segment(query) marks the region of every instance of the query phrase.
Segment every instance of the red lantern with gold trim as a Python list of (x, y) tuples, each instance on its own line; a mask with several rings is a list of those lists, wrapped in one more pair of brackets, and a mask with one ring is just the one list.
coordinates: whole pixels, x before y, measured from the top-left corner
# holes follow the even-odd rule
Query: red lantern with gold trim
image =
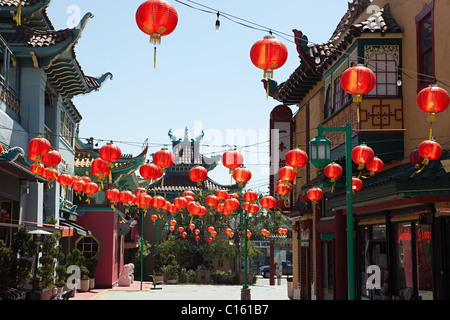
[(267, 209), (271, 209), (275, 207), (276, 203), (276, 199), (272, 196), (268, 195), (264, 196), (260, 199), (260, 204), (263, 208)]
[(50, 168), (54, 168), (61, 162), (62, 158), (61, 154), (58, 151), (51, 149), (42, 157), (42, 163), (46, 166)]
[(188, 175), (191, 181), (195, 182), (198, 185), (196, 186), (201, 186), (203, 181), (207, 178), (207, 170), (203, 167), (199, 165), (197, 165), (190, 169), (190, 170)]
[(152, 182), (156, 180), (160, 177), (162, 176), (161, 168), (153, 163), (148, 162), (140, 166), (139, 171), (140, 175), (144, 178), (150, 182)]
[(217, 196), (213, 195), (210, 195), (206, 197), (205, 201), (208, 206), (212, 209), (212, 208), (217, 206), (219, 203), (219, 198)]
[(224, 201), (224, 208), (228, 211), (233, 214), (235, 210), (237, 210), (239, 207), (239, 201), (234, 198), (230, 198)]
[[(176, 9), (169, 3), (163, 0), (147, 0), (138, 7), (136, 14), (136, 21), (137, 25), (141, 31), (150, 36), (150, 44), (161, 44), (161, 37), (168, 35), (174, 31), (178, 22), (178, 15)], [(156, 46), (155, 48), (154, 67), (156, 67)]]
[(356, 65), (358, 66), (348, 68), (342, 73), (340, 81), (342, 86), (343, 90), (353, 95), (353, 102), (358, 102), (362, 101), (362, 95), (366, 94), (373, 90), (376, 83), (376, 79), (375, 75), (372, 70), (368, 68), (363, 65)]
[(363, 144), (357, 146), (352, 150), (351, 155), (352, 160), (357, 164), (358, 164), (358, 170), (362, 170), (366, 164), (367, 164), (373, 161), (374, 157), (374, 151), (370, 147), (363, 143)]
[(153, 156), (153, 160), (154, 164), (160, 167), (162, 172), (165, 173), (166, 169), (171, 167), (174, 163), (175, 159), (175, 157), (172, 151), (171, 151), (166, 148), (162, 148), (162, 149), (156, 152)]
[(174, 206), (179, 209), (181, 209), (187, 206), (188, 202), (184, 197), (178, 197), (173, 200), (173, 202)]
[(281, 168), (280, 167), (278, 174), (279, 178), (287, 185), (296, 178), (296, 174), (293, 168), (289, 166), (285, 166)]
[(86, 183), (84, 190), (85, 195), (86, 193), (87, 198), (87, 202), (90, 203), (90, 199), (99, 191), (99, 189), (98, 185), (94, 182), (88, 182), (90, 183)]
[(333, 162), (329, 164), (324, 168), (324, 175), (331, 179), (331, 182), (335, 182), (342, 174), (343, 172), (343, 168), (338, 164), (334, 162)]
[(309, 189), (307, 193), (307, 195), (308, 199), (314, 203), (316, 203), (321, 200), (323, 196), (323, 190), (317, 187), (312, 187), (314, 188)]
[(221, 161), (223, 165), (229, 169), (230, 174), (233, 174), (236, 168), (240, 167), (243, 163), (244, 162), (244, 158), (241, 152), (240, 152), (235, 149), (231, 149), (225, 152), (224, 152), (221, 158)]
[(417, 148), (409, 154), (409, 159), (410, 163), (414, 165), (416, 167), (414, 168), (419, 168), (421, 163), (423, 163), (424, 159), (419, 153), (418, 148)]
[(362, 188), (363, 184), (362, 180), (356, 177), (352, 177), (352, 191), (354, 192), (358, 191)]
[(229, 198), (229, 195), (227, 191), (223, 189), (218, 189), (220, 190), (217, 190), (215, 194), (219, 199), (219, 201), (223, 201)]
[(28, 155), (30, 159), (36, 163), (40, 162), (42, 161), (42, 157), (50, 151), (51, 147), (51, 145), (49, 141), (43, 137), (42, 136), (38, 136), (30, 141), (28, 145), (29, 152)]
[(245, 192), (243, 198), (244, 196), (244, 200), (250, 203), (252, 203), (256, 201), (258, 197), (258, 195), (255, 191), (251, 190), (249, 190)]
[[(264, 74), (263, 77), (267, 79), (273, 79), (273, 70), (277, 69), (283, 66), (287, 60), (288, 55), (288, 51), (286, 46), (279, 40), (270, 34), (262, 39), (253, 44), (250, 51), (250, 57), (253, 64), (258, 68), (264, 70)], [(268, 96), (268, 90), (269, 86), (267, 83), (267, 98)]]
[(450, 98), (448, 93), (445, 89), (441, 88), (437, 85), (433, 84), (421, 90), (418, 94), (416, 99), (418, 107), (422, 110), (434, 116), (436, 113), (440, 113), (448, 108), (450, 102)]
[(371, 172), (371, 176), (375, 175), (377, 173), (381, 172), (384, 166), (384, 164), (382, 160), (376, 156), (375, 155), (373, 159), (370, 163), (366, 164), (366, 168)]
[(247, 168), (241, 166), (235, 169), (233, 174), (233, 178), (237, 183), (238, 181), (238, 186), (241, 187), (251, 179), (252, 175), (251, 171)]
[(442, 147), (435, 141), (431, 139), (432, 140), (428, 140), (422, 141), (419, 145), (418, 150), (419, 154), (424, 158), (423, 164), (428, 164), (430, 160), (435, 160), (439, 159), (442, 154)]
[(110, 142), (100, 148), (99, 154), (100, 158), (107, 162), (109, 167), (112, 167), (114, 162), (120, 159), (121, 155), (121, 149), (111, 141)]

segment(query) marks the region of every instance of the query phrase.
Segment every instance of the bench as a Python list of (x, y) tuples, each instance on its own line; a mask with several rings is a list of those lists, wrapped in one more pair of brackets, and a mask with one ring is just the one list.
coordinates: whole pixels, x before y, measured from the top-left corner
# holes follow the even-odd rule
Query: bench
[(153, 275), (149, 275), (150, 279), (150, 280), (153, 284), (153, 288), (152, 289), (163, 289), (159, 287), (159, 288), (156, 287), (156, 285), (160, 285), (163, 284), (163, 281), (155, 281), (155, 279)]
[(69, 299), (71, 295), (73, 290), (69, 290), (54, 294), (50, 297), (50, 300), (69, 300)]

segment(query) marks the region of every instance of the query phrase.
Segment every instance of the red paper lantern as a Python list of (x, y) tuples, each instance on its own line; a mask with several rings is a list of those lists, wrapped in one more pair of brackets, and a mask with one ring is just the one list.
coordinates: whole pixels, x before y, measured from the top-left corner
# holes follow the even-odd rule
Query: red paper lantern
[(286, 184), (287, 184), (292, 181), (296, 178), (296, 174), (293, 168), (289, 166), (285, 166), (281, 168), (280, 167), (278, 174), (279, 178)]
[(162, 149), (156, 152), (153, 156), (153, 160), (154, 164), (160, 167), (163, 174), (165, 172), (167, 168), (171, 167), (174, 163), (175, 159), (173, 152), (172, 152), (166, 148), (162, 148)]
[(352, 191), (354, 192), (359, 191), (362, 187), (363, 184), (361, 179), (360, 179), (356, 177), (352, 177)]
[(139, 171), (140, 175), (147, 180), (151, 181), (155, 181), (156, 180), (160, 177), (162, 176), (161, 168), (153, 163), (148, 162), (140, 166)]
[(99, 181), (103, 187), (103, 179), (110, 175), (111, 170), (107, 162), (100, 158), (95, 158), (91, 164), (91, 170), (93, 175), (97, 177), (98, 177)]
[(195, 228), (195, 224), (192, 224), (192, 223), (188, 225), (188, 227), (191, 231), (192, 230)]
[(268, 230), (264, 229), (263, 230), (262, 228), (261, 233), (264, 237), (267, 237), (270, 233)]
[(239, 200), (239, 197), (237, 193), (230, 193), (229, 196), (229, 198), (233, 198), (237, 200)]
[(381, 172), (384, 166), (384, 164), (382, 160), (376, 156), (374, 156), (373, 160), (369, 163), (366, 166), (366, 167), (371, 173), (371, 175)]
[(419, 168), (421, 163), (423, 163), (424, 159), (419, 153), (418, 148), (417, 148), (409, 154), (409, 159), (410, 163), (414, 165), (416, 167), (414, 168)]
[(193, 202), (188, 203), (187, 208), (188, 212), (193, 215), (198, 215), (201, 209), (201, 207), (200, 203), (196, 201), (191, 201)]
[(165, 197), (159, 196), (158, 195), (152, 198), (152, 206), (156, 208), (157, 210), (158, 211), (166, 205), (166, 200), (163, 198)]
[(343, 171), (342, 167), (338, 164), (334, 162), (333, 162), (329, 164), (324, 168), (324, 175), (331, 179), (331, 182), (334, 182), (342, 175)]
[(150, 42), (153, 44), (160, 44), (161, 40), (161, 36), (167, 35), (173, 32), (177, 25), (178, 19), (178, 14), (174, 7), (169, 3), (163, 0), (147, 0), (138, 7), (136, 14), (136, 23), (141, 31), (150, 36)]
[(252, 203), (256, 201), (258, 197), (258, 195), (255, 191), (249, 190), (245, 192), (243, 198), (244, 196), (244, 200), (250, 203)]
[(184, 197), (178, 197), (173, 200), (173, 202), (174, 206), (179, 209), (181, 209), (187, 206), (188, 202), (187, 201)]
[(71, 185), (72, 181), (72, 177), (70, 175), (66, 174), (60, 174), (57, 179), (57, 182), (61, 185), (65, 187), (63, 188), (67, 188), (67, 186)]
[(200, 212), (197, 214), (200, 216), (202, 216), (206, 214), (207, 212), (207, 211), (206, 207), (202, 206), (200, 206)]
[(111, 141), (105, 145), (101, 147), (100, 152), (99, 150), (99, 155), (101, 159), (107, 162), (109, 167), (112, 167), (114, 162), (120, 159), (121, 155), (121, 149)]
[(184, 239), (187, 235), (187, 233), (183, 231), (181, 235), (182, 235), (182, 236)]
[(219, 203), (216, 207), (216, 211), (222, 213), (223, 213), (224, 209), (224, 205), (223, 203)]
[(273, 78), (273, 70), (277, 69), (283, 66), (287, 60), (288, 54), (287, 48), (281, 41), (276, 39), (271, 35), (263, 37), (265, 39), (260, 40), (253, 44), (250, 51), (250, 57), (253, 64), (258, 68), (264, 70), (264, 78), (271, 79)]
[(365, 144), (360, 144), (362, 145), (357, 146), (352, 150), (351, 157), (353, 161), (357, 164), (358, 164), (358, 170), (362, 170), (366, 164), (370, 163), (374, 158), (374, 151), (370, 147)]
[(135, 195), (138, 196), (141, 194), (146, 193), (147, 190), (145, 188), (141, 187), (137, 187), (135, 190)]
[(210, 226), (209, 228), (208, 226), (208, 230), (207, 228), (208, 232), (210, 232), (210, 233), (214, 231), (216, 229), (212, 226)]
[(450, 102), (450, 98), (448, 93), (445, 89), (441, 88), (437, 85), (431, 85), (426, 88), (422, 89), (418, 94), (416, 99), (418, 107), (422, 110), (430, 114), (434, 114), (439, 113), (447, 109)]
[(442, 148), (438, 143), (433, 140), (425, 140), (420, 143), (418, 149), (419, 154), (424, 158), (424, 164), (428, 164), (429, 160), (435, 160), (439, 159), (442, 154)]
[(268, 195), (264, 196), (260, 199), (260, 204), (263, 208), (267, 209), (271, 209), (275, 207), (276, 203), (276, 199), (272, 196)]
[(86, 184), (86, 182), (80, 178), (78, 178), (72, 182), (72, 187), (76, 192), (76, 194), (83, 192), (84, 192), (84, 188)]
[(220, 190), (217, 190), (215, 194), (219, 199), (221, 201), (223, 201), (229, 198), (229, 195), (227, 191), (223, 189), (218, 189)]
[(211, 233), (211, 236), (214, 237), (217, 235), (217, 231), (213, 230)]
[(114, 188), (112, 189), (110, 189), (106, 190), (105, 194), (106, 198), (112, 202), (112, 203), (117, 204), (115, 203), (119, 202), (120, 195), (120, 191), (118, 189)]
[(154, 214), (150, 216), (150, 218), (154, 223), (158, 218), (159, 217), (155, 214)]
[(135, 201), (135, 204), (139, 207), (145, 210), (146, 210), (151, 207), (152, 203), (152, 197), (149, 195), (145, 193), (141, 194), (140, 194)]
[(119, 201), (126, 205), (128, 204), (129, 205), (133, 199), (133, 193), (131, 191), (127, 190), (124, 190), (120, 192), (119, 197)]
[(183, 197), (186, 199), (187, 203), (188, 204), (193, 201), (194, 201), (194, 197), (190, 196), (191, 195), (187, 195)]
[(360, 102), (362, 99), (362, 95), (369, 93), (374, 87), (376, 83), (375, 75), (372, 70), (362, 65), (357, 66), (348, 68), (342, 74), (340, 79), (343, 90), (353, 95), (353, 102)]
[(90, 200), (93, 196), (95, 194), (99, 191), (99, 186), (94, 182), (88, 182), (90, 183), (86, 183), (84, 190), (85, 195), (86, 193), (87, 198), (87, 202), (90, 203)]
[(30, 167), (30, 171), (34, 174), (36, 178), (40, 175), (41, 175), (43, 171), (45, 168), (43, 164), (41, 163), (33, 163)]
[(46, 166), (52, 168), (56, 167), (61, 161), (62, 160), (62, 156), (61, 155), (58, 151), (50, 149), (46, 154), (42, 156), (42, 163)]
[(199, 229), (195, 229), (194, 232), (197, 236), (198, 235), (200, 234), (200, 230)]
[(229, 169), (230, 174), (233, 174), (235, 169), (239, 167), (243, 164), (244, 160), (243, 156), (240, 152), (235, 149), (231, 149), (222, 154), (221, 161), (223, 165)]
[(169, 229), (172, 233), (175, 229), (175, 227), (173, 226), (169, 226)]
[(171, 226), (175, 226), (177, 223), (177, 221), (172, 219), (172, 221), (171, 219), (169, 223)]
[(28, 154), (30, 159), (35, 162), (40, 162), (42, 161), (42, 157), (50, 151), (51, 147), (51, 145), (49, 141), (43, 137), (39, 136), (30, 141), (28, 145), (29, 152)]
[(291, 183), (285, 184), (287, 183), (282, 183), (276, 187), (276, 193), (281, 196), (283, 197), (290, 193), (293, 187)]
[(237, 168), (236, 168), (233, 174), (233, 178), (237, 183), (238, 181), (238, 186), (241, 187), (251, 179), (252, 175), (251, 171), (247, 168), (243, 167), (239, 167)]
[(252, 204), (250, 204), (249, 207), (248, 211), (253, 214), (257, 213), (259, 210), (260, 209), (258, 205), (254, 203)]
[(47, 182), (49, 182), (58, 178), (59, 175), (57, 170), (49, 167), (50, 168), (44, 168), (42, 172), (41, 176), (47, 180)]
[(224, 201), (224, 208), (231, 213), (232, 213), (239, 208), (239, 201), (234, 198), (230, 198)]
[(307, 196), (309, 200), (315, 203), (322, 199), (323, 195), (323, 191), (320, 188), (314, 187), (310, 189), (309, 189), (307, 193)]
[(297, 169), (306, 165), (308, 161), (308, 157), (305, 151), (301, 150), (300, 148), (296, 148), (287, 152), (285, 156), (285, 160), (287, 165), (293, 167), (294, 169), (295, 170), (299, 170)]
[(171, 204), (169, 205), (167, 210), (172, 214), (174, 214), (178, 212), (180, 210), (173, 204)]
[(203, 181), (207, 178), (207, 171), (204, 167), (197, 165), (190, 169), (188, 176), (189, 175), (190, 180), (198, 184), (197, 185), (197, 186), (201, 186)]
[(217, 206), (219, 203), (219, 198), (217, 196), (213, 195), (210, 195), (206, 197), (205, 201), (208, 206), (212, 208)]

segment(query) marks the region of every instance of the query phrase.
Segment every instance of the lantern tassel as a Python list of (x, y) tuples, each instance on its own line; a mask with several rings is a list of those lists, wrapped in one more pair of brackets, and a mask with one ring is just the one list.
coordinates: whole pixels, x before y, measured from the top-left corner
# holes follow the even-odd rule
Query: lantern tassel
[(156, 45), (154, 48), (154, 69), (156, 69)]
[(430, 141), (432, 138), (432, 122), (430, 122), (429, 138)]

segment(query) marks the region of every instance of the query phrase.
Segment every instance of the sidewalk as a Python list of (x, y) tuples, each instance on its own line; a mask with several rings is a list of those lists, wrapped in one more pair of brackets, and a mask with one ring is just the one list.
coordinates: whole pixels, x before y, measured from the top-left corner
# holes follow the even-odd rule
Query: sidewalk
[[(116, 287), (109, 289), (94, 289), (87, 292), (77, 292), (72, 300), (240, 300), (242, 285), (221, 285), (199, 284), (173, 284), (169, 285), (165, 284), (157, 287), (162, 289), (152, 289), (152, 282), (143, 282), (142, 287), (142, 292), (140, 289), (141, 285), (140, 281), (134, 281), (130, 287)], [(279, 286), (276, 279), (274, 285), (270, 287), (269, 280), (259, 276), (255, 285), (249, 286), (251, 294), (251, 300), (289, 300), (287, 293), (287, 282), (284, 276)]]

